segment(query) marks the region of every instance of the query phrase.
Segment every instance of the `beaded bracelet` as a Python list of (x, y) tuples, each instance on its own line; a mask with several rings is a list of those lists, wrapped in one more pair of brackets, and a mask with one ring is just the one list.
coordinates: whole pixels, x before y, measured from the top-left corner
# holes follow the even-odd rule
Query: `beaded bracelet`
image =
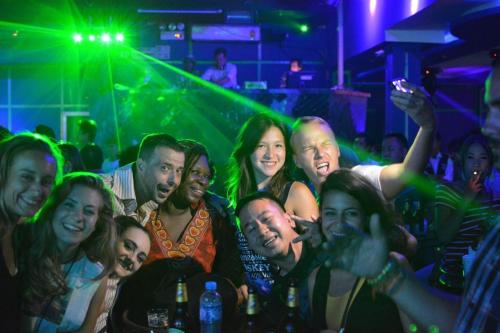
[(396, 260), (391, 258), (379, 275), (373, 279), (366, 280), (376, 291), (389, 295), (393, 294), (397, 291), (402, 284), (405, 276), (405, 272), (399, 265)]
[(389, 273), (396, 268), (397, 264), (394, 259), (390, 258), (389, 260), (382, 270), (375, 278), (371, 279), (367, 279), (367, 281), (370, 285), (374, 286), (379, 284), (380, 282), (384, 280)]

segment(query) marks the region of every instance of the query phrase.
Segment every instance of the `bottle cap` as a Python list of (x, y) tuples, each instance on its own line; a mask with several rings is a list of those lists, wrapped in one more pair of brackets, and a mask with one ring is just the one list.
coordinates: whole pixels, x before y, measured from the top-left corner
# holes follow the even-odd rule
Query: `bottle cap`
[(205, 288), (206, 290), (215, 291), (217, 288), (217, 283), (214, 281), (209, 281), (205, 282)]

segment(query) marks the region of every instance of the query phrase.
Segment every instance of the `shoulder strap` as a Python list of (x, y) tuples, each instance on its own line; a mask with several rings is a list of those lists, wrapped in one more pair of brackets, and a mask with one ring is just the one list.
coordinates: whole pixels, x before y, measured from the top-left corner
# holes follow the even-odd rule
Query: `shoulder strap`
[(287, 183), (286, 184), (283, 189), (280, 195), (280, 197), (279, 199), (283, 205), (285, 204), (289, 194), (292, 185), (295, 182), (291, 181)]
[(326, 312), (327, 298), (329, 286), (330, 278), (330, 269), (326, 268), (325, 266), (321, 266), (318, 271), (315, 281), (313, 289), (312, 304), (312, 309), (313, 325), (319, 330), (327, 328), (326, 318), (325, 316)]

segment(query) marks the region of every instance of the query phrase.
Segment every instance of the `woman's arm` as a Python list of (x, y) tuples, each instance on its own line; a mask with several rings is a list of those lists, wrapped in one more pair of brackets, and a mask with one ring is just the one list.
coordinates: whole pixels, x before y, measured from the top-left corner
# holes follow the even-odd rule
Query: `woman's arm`
[(102, 306), (105, 298), (107, 286), (108, 277), (104, 277), (100, 282), (100, 284), (94, 295), (88, 308), (86, 317), (82, 326), (76, 333), (94, 333), (97, 319), (101, 312)]
[(317, 202), (312, 193), (306, 185), (298, 181), (293, 183), (290, 190), (289, 195), (285, 203), (285, 207), (287, 211), (292, 213), (297, 216), (308, 219), (312, 217), (317, 218), (319, 215), (319, 210)]

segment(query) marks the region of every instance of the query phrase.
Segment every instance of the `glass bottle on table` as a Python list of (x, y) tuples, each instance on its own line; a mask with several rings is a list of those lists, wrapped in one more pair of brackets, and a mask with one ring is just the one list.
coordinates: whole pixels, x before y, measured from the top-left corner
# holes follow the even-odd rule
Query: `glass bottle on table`
[(242, 333), (262, 333), (262, 328), (260, 325), (259, 312), (260, 310), (258, 301), (257, 294), (253, 288), (249, 286), (248, 293), (248, 298), (246, 308), (246, 316), (245, 325)]
[(278, 333), (304, 333), (304, 323), (300, 317), (299, 310), (299, 293), (294, 281), (293, 280), (289, 282), (288, 287), (287, 299), (286, 300), (287, 312), (280, 324), (278, 328)]
[(176, 291), (176, 305), (174, 315), (168, 333), (188, 333), (188, 323), (189, 319), (188, 314), (188, 296), (185, 278), (184, 276), (178, 278), (177, 282)]

